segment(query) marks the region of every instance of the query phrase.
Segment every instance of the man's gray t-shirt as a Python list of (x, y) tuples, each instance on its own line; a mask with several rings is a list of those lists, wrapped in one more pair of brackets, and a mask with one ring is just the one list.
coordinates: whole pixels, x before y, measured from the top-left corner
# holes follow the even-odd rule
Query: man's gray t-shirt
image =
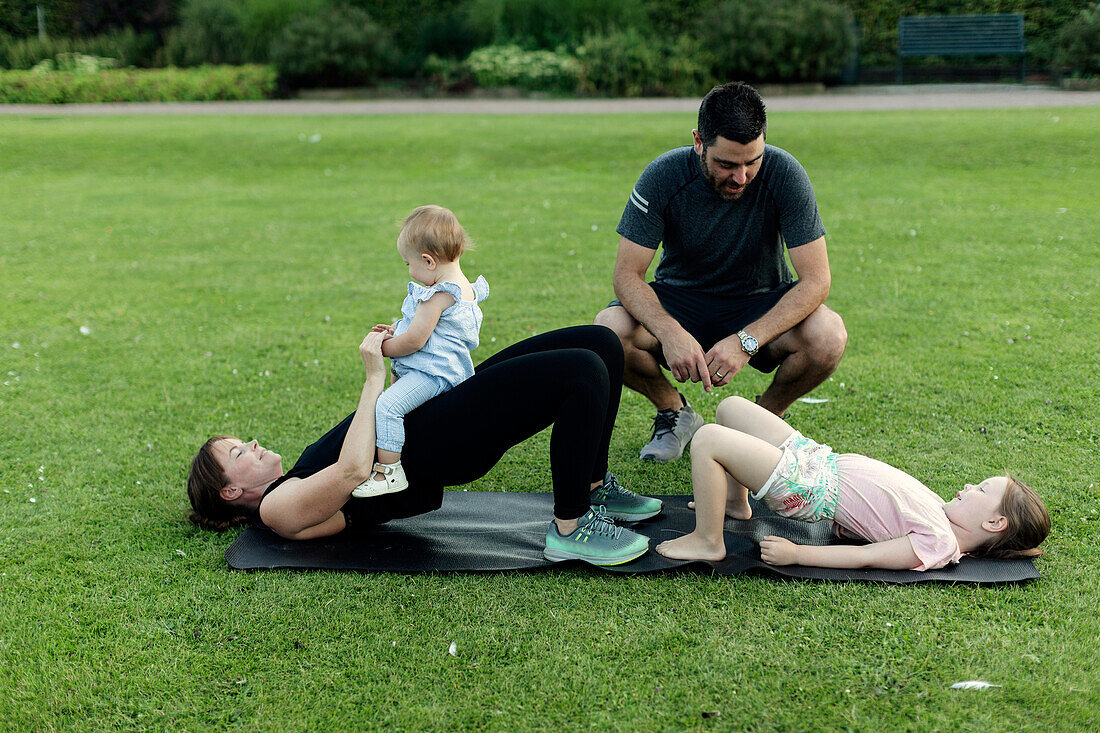
[(795, 281), (784, 259), (783, 245), (790, 249), (816, 240), (825, 234), (811, 183), (803, 167), (788, 152), (766, 144), (760, 171), (738, 200), (724, 201), (703, 175), (700, 159), (692, 146), (674, 149), (655, 159), (643, 172), (630, 196), (616, 232), (639, 245), (655, 250), (663, 241), (663, 253), (655, 273), (655, 280), (672, 286), (738, 297), (770, 292)]

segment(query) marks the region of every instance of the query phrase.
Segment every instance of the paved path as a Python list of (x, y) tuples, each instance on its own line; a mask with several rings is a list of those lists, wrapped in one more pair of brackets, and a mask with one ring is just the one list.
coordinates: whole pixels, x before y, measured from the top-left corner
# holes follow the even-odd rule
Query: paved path
[[(281, 100), (253, 102), (135, 103), (52, 105), (0, 104), (0, 115), (51, 116), (153, 115), (358, 115), (397, 114), (574, 114), (597, 113), (698, 112), (699, 98), (590, 99), (547, 100), (535, 99), (468, 99), (351, 100), (347, 101)], [(817, 94), (764, 97), (769, 111), (839, 111), (1100, 106), (1100, 92), (1070, 92), (1043, 86), (983, 84), (871, 86), (831, 90)]]

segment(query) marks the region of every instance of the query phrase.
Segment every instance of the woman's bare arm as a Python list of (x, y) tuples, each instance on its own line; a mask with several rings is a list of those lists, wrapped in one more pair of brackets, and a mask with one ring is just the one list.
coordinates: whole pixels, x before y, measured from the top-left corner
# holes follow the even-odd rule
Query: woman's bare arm
[(344, 529), (345, 521), (339, 510), (348, 499), (352, 490), (370, 476), (375, 457), (375, 404), (384, 387), (385, 371), (380, 349), (385, 333), (371, 332), (360, 345), (366, 376), (356, 411), (344, 440), (337, 462), (306, 478), (288, 480), (269, 494), (260, 505), (260, 516), (264, 523), (279, 535), (291, 539), (306, 539), (334, 534)]

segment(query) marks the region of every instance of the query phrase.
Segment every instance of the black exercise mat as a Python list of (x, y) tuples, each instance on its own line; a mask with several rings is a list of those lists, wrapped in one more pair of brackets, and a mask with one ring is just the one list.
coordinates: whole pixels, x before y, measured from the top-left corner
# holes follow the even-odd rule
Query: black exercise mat
[[(435, 512), (325, 539), (305, 541), (288, 541), (267, 530), (247, 528), (226, 551), (226, 560), (234, 569), (249, 570), (282, 568), (414, 573), (419, 572), (477, 572), (539, 569), (557, 566), (595, 568), (583, 562), (553, 563), (542, 558), (545, 535), (552, 512), (552, 493), (445, 492), (442, 507)], [(669, 560), (652, 551), (632, 563), (600, 569), (623, 573), (645, 573), (686, 568), (730, 576), (747, 571), (786, 577), (835, 581), (877, 581), (889, 583), (956, 582), (987, 584), (1030, 581), (1040, 576), (1031, 560), (996, 560), (965, 557), (959, 564), (935, 571), (842, 570), (797, 566), (774, 567), (761, 562), (756, 541), (771, 533), (805, 544), (827, 544), (835, 540), (826, 523), (809, 524), (780, 517), (754, 501), (754, 518), (749, 521), (727, 521), (725, 531), (727, 558), (719, 562)], [(691, 496), (664, 496), (665, 510), (658, 516), (630, 527), (652, 539), (651, 546), (694, 529), (694, 512), (686, 508)]]

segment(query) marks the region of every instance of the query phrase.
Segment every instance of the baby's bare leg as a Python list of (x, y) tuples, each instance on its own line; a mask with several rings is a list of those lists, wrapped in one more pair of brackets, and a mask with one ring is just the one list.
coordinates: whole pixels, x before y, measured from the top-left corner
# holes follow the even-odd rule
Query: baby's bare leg
[(742, 501), (747, 509), (747, 487), (757, 492), (770, 476), (781, 457), (781, 450), (757, 437), (718, 425), (705, 425), (696, 433), (692, 443), (693, 488), (696, 500), (696, 529), (688, 535), (662, 543), (655, 548), (660, 554), (677, 559), (719, 560), (725, 557), (723, 530), (731, 488), (731, 478), (737, 494), (733, 499)]

